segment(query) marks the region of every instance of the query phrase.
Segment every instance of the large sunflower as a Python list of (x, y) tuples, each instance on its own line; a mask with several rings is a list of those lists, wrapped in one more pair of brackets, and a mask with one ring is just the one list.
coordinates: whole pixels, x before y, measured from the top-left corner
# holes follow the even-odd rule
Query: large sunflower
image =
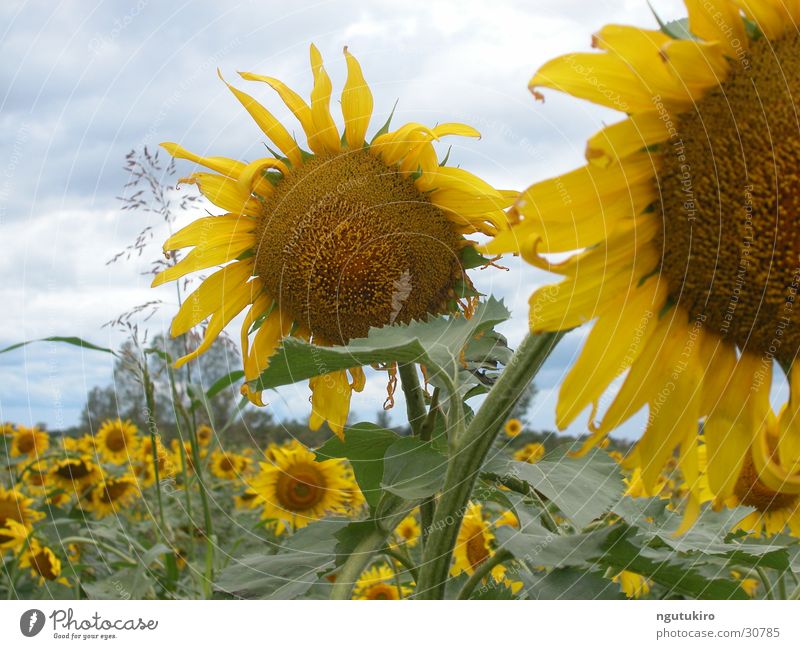
[(67, 494), (79, 497), (89, 488), (93, 486), (102, 479), (102, 472), (99, 466), (92, 461), (91, 456), (85, 454), (80, 457), (64, 459), (54, 464), (50, 471), (50, 480), (53, 485), (61, 489)]
[(86, 508), (94, 512), (98, 518), (104, 518), (130, 506), (141, 495), (136, 478), (130, 475), (124, 475), (119, 477), (105, 476), (102, 482), (91, 491), (85, 502)]
[(263, 518), (277, 520), (276, 533), (281, 534), (288, 525), (295, 529), (301, 528), (329, 513), (344, 513), (350, 505), (354, 483), (351, 472), (341, 460), (332, 459), (317, 463), (313, 452), (299, 445), (273, 448), (274, 461), (270, 463), (264, 462), (260, 464), (261, 470), (249, 483), (250, 489), (258, 494), (260, 503), (263, 507)]
[[(225, 158), (198, 156), (173, 143), (162, 144), (172, 155), (204, 165), (216, 173), (198, 172), (186, 179), (227, 214), (200, 218), (171, 237), (164, 244), (165, 251), (193, 247), (186, 257), (154, 278), (154, 287), (198, 270), (226, 265), (209, 276), (185, 301), (172, 323), (171, 333), (178, 337), (210, 316), (203, 341), (196, 350), (177, 361), (178, 366), (205, 352), (222, 330), (238, 313), (247, 310), (240, 334), (246, 382), (257, 379), (284, 336), (295, 335), (322, 345), (344, 344), (353, 338), (366, 336), (370, 328), (454, 310), (462, 287), (469, 284), (461, 254), (474, 243), (463, 237), (478, 232), (492, 235), (507, 225), (506, 209), (517, 193), (497, 190), (467, 171), (440, 163), (432, 143), (447, 135), (478, 137), (478, 131), (464, 124), (446, 123), (431, 128), (412, 122), (392, 131), (382, 129), (366, 141), (374, 100), (357, 61), (345, 48), (348, 76), (341, 97), (344, 131), (342, 136), (329, 110), (332, 86), (318, 49), (311, 45), (313, 84), (310, 104), (277, 79), (252, 73), (240, 73), (245, 80), (262, 82), (274, 89), (299, 121), (311, 152), (304, 151), (285, 127), (253, 97), (227, 85), (280, 153), (246, 163)], [(312, 378), (312, 430), (326, 422), (341, 437), (353, 390), (362, 391), (365, 379), (361, 367), (333, 372)], [(260, 394), (248, 382), (242, 391), (255, 403), (263, 406)]]
[[(522, 221), (497, 236), (486, 249), (491, 253), (516, 252), (532, 264), (564, 276), (563, 282), (537, 290), (529, 300), (532, 331), (564, 330), (595, 320), (580, 356), (560, 388), (556, 423), (563, 429), (591, 404), (589, 448), (646, 405), (650, 406), (647, 427), (627, 465), (641, 465), (644, 484), (652, 490), (667, 459), (679, 448), (681, 468), (690, 482), (696, 477), (698, 421), (703, 420), (711, 490), (725, 497), (732, 494), (747, 451), (767, 415), (774, 360), (787, 368), (800, 350), (800, 311), (793, 308), (800, 279), (798, 256), (800, 206), (797, 149), (800, 138), (796, 112), (800, 87), (800, 5), (774, 0), (687, 0), (689, 35), (679, 27), (653, 31), (618, 25), (605, 26), (591, 40), (599, 52), (570, 54), (546, 63), (529, 82), (533, 91), (546, 86), (627, 113), (627, 119), (604, 128), (587, 142), (587, 166), (529, 187), (516, 204)], [(611, 404), (598, 416), (598, 402), (615, 378), (628, 372)], [(799, 442), (782, 447), (779, 465), (797, 458)], [(543, 254), (577, 252), (559, 263), (551, 263)]]

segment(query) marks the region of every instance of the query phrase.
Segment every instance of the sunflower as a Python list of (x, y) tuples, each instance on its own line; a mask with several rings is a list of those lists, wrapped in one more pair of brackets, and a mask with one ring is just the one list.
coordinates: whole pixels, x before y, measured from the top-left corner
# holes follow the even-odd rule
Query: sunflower
[(146, 488), (155, 484), (155, 476), (154, 457), (157, 457), (159, 479), (162, 480), (174, 476), (177, 471), (177, 467), (172, 453), (164, 447), (160, 437), (150, 438), (146, 437), (141, 440), (138, 455), (138, 460), (132, 468), (140, 488)]
[[(667, 27), (660, 32), (619, 25), (604, 26), (591, 40), (599, 52), (568, 54), (543, 65), (529, 83), (536, 98), (543, 99), (537, 88), (548, 87), (626, 113), (628, 117), (601, 130), (587, 142), (587, 166), (527, 188), (515, 206), (522, 220), (497, 236), (485, 249), (492, 254), (515, 252), (532, 264), (565, 277), (561, 283), (535, 290), (530, 300), (530, 326), (534, 332), (564, 330), (595, 320), (581, 353), (561, 387), (555, 416), (562, 430), (591, 404), (589, 449), (647, 404), (649, 409), (648, 425), (629, 460), (642, 466), (642, 479), (649, 490), (654, 487), (662, 467), (678, 446), (682, 454), (698, 433), (698, 420), (704, 420), (710, 485), (717, 494), (730, 495), (754, 434), (766, 415), (774, 358), (787, 368), (800, 350), (800, 311), (792, 308), (800, 279), (797, 260), (798, 179), (796, 150), (800, 135), (795, 112), (800, 85), (800, 37), (797, 31), (800, 6), (780, 0), (687, 0), (689, 37), (680, 38)], [(598, 401), (616, 378), (627, 371), (620, 390), (597, 422)], [(543, 255), (576, 252), (555, 264)]]
[(69, 586), (69, 582), (62, 576), (62, 564), (60, 560), (50, 548), (42, 545), (35, 539), (31, 539), (29, 548), (22, 556), (20, 560), (20, 567), (26, 567), (30, 568), (32, 576), (39, 579), (39, 585), (41, 585), (46, 581), (55, 581), (64, 585)]
[(129, 420), (123, 421), (119, 418), (115, 420), (108, 420), (103, 423), (97, 434), (95, 442), (98, 452), (105, 461), (120, 465), (129, 463), (136, 455), (140, 441), (138, 434), (138, 428)]
[(513, 418), (507, 421), (504, 427), (505, 434), (510, 438), (516, 437), (522, 432), (523, 428), (522, 422), (519, 419)]
[(261, 504), (259, 495), (252, 489), (248, 488), (234, 497), (234, 503), (236, 508), (242, 510), (249, 510), (257, 508)]
[[(724, 504), (729, 507), (744, 506), (753, 507), (754, 511), (739, 522), (736, 527), (759, 536), (763, 534), (770, 536), (782, 532), (787, 528), (795, 536), (800, 536), (800, 495), (789, 490), (773, 489), (762, 481), (751, 454), (747, 454), (735, 483), (733, 494), (724, 499)], [(717, 507), (722, 499), (717, 498)]]
[(98, 518), (103, 518), (129, 506), (140, 494), (136, 479), (132, 476), (125, 476), (116, 477), (106, 476), (103, 481), (92, 490), (86, 502), (87, 509), (93, 511)]
[(395, 572), (385, 564), (380, 564), (365, 571), (356, 582), (352, 598), (360, 600), (399, 600), (405, 598), (413, 591), (409, 588), (398, 584)]
[(209, 426), (205, 424), (201, 424), (201, 425), (197, 427), (196, 432), (197, 441), (201, 446), (206, 447), (209, 445), (213, 438), (214, 434), (213, 429)]
[[(253, 383), (267, 366), (280, 341), (290, 334), (323, 345), (345, 344), (351, 339), (366, 336), (370, 328), (454, 311), (463, 286), (470, 286), (461, 254), (474, 243), (463, 237), (476, 233), (494, 234), (509, 223), (505, 210), (515, 199), (516, 193), (496, 190), (469, 172), (440, 163), (432, 143), (449, 135), (479, 137), (477, 130), (463, 124), (447, 123), (431, 128), (412, 122), (392, 131), (380, 129), (369, 143), (366, 138), (373, 107), (372, 95), (356, 59), (344, 48), (348, 75), (341, 97), (345, 133), (342, 137), (329, 109), (332, 85), (317, 47), (310, 45), (313, 85), (310, 104), (277, 79), (248, 72), (240, 74), (246, 80), (264, 83), (276, 91), (301, 124), (311, 153), (303, 151), (287, 129), (250, 95), (226, 84), (280, 153), (245, 164), (228, 158), (198, 156), (173, 143), (161, 144), (171, 155), (201, 164), (217, 173), (199, 172), (184, 180), (196, 184), (204, 195), (227, 214), (201, 218), (169, 238), (164, 245), (165, 252), (194, 246), (186, 257), (154, 278), (154, 287), (198, 270), (228, 264), (208, 277), (184, 303), (172, 323), (171, 334), (179, 336), (210, 316), (204, 340), (197, 349), (177, 361), (177, 367), (205, 352), (226, 325), (246, 308), (241, 334), (245, 379), (243, 391), (253, 403), (264, 405)], [(313, 431), (326, 422), (341, 437), (352, 392), (364, 389), (365, 376), (360, 366), (311, 378)]]
[(32, 458), (36, 458), (43, 454), (48, 448), (50, 444), (50, 438), (48, 433), (39, 429), (35, 426), (31, 428), (23, 426), (18, 426), (13, 432), (10, 453), (11, 457), (15, 457), (26, 456)]
[(26, 530), (32, 529), (33, 523), (43, 518), (44, 514), (31, 508), (33, 501), (14, 488), (7, 490), (0, 484), (0, 548), (4, 549), (12, 547), (18, 547), (20, 535), (20, 526)]
[(543, 444), (535, 442), (526, 445), (513, 453), (513, 459), (520, 462), (535, 463), (539, 461), (545, 454), (545, 448)]
[[(462, 573), (472, 575), (476, 569), (494, 554), (492, 544), (495, 538), (491, 524), (486, 520), (480, 503), (470, 503), (464, 516), (454, 550), (454, 561), (451, 570), (452, 576), (457, 576)], [(497, 583), (504, 581), (505, 566), (497, 565), (490, 572)]]
[(397, 526), (394, 531), (395, 536), (398, 540), (399, 544), (409, 548), (415, 547), (419, 541), (421, 530), (416, 513), (416, 509), (403, 519)]
[(315, 454), (305, 447), (291, 446), (273, 449), (275, 459), (273, 463), (261, 462), (259, 474), (252, 479), (249, 487), (258, 494), (263, 510), (262, 519), (276, 519), (276, 533), (281, 534), (289, 524), (295, 530), (329, 513), (344, 513), (348, 507), (353, 487), (351, 473), (341, 460), (332, 459), (321, 462), (315, 461)]
[(93, 486), (102, 478), (102, 471), (92, 460), (90, 456), (87, 454), (77, 458), (68, 458), (55, 463), (50, 470), (50, 480), (53, 485), (61, 489), (67, 494), (79, 496), (88, 488)]
[(239, 479), (249, 466), (250, 462), (247, 458), (235, 453), (227, 453), (220, 450), (216, 450), (211, 453), (210, 462), (210, 467), (212, 474), (222, 479), (233, 480)]

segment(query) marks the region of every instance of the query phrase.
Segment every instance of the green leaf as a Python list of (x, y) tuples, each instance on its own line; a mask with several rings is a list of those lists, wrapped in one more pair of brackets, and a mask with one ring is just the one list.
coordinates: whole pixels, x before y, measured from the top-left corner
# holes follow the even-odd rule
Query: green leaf
[(356, 480), (370, 508), (375, 508), (383, 492), (381, 487), (384, 471), (384, 456), (388, 448), (401, 438), (395, 433), (371, 423), (359, 423), (346, 429), (343, 441), (336, 437), (332, 437), (316, 451), (317, 462), (332, 458), (347, 458), (353, 468)]
[[(346, 346), (321, 347), (293, 337), (285, 339), (266, 370), (255, 383), (254, 389), (259, 390), (279, 387), (324, 374), (357, 366), (398, 361), (422, 364), (426, 366), (431, 384), (445, 386), (452, 394), (462, 375), (473, 377), (462, 365), (462, 352), (475, 337), (486, 332), (509, 317), (509, 312), (500, 301), (490, 298), (487, 302), (480, 304), (470, 320), (460, 315), (438, 317), (427, 320), (371, 329), (367, 337), (353, 340)], [(481, 354), (485, 355), (486, 350), (481, 348)]]
[(737, 579), (720, 577), (727, 572), (717, 563), (701, 561), (695, 556), (683, 555), (668, 548), (656, 548), (638, 545), (643, 540), (635, 529), (624, 526), (615, 529), (616, 533), (609, 539), (603, 555), (598, 558), (598, 563), (616, 572), (627, 570), (637, 573), (664, 587), (667, 591), (667, 598), (677, 594), (694, 599), (749, 599)]
[(45, 338), (26, 341), (14, 344), (10, 346), (0, 350), (0, 354), (12, 351), (36, 342), (59, 342), (64, 343), (82, 348), (108, 353), (116, 355), (112, 349), (101, 347), (77, 337), (68, 337), (54, 336)]
[(91, 599), (110, 600), (131, 600), (142, 599), (155, 584), (147, 573), (143, 565), (138, 567), (124, 568), (115, 570), (113, 575), (93, 582), (82, 581), (80, 585)]
[(525, 482), (556, 505), (580, 530), (608, 511), (622, 498), (624, 486), (618, 465), (607, 453), (596, 449), (579, 458), (567, 457), (563, 449), (559, 449), (534, 464), (499, 459), (491, 461), (484, 467), (484, 471), (502, 476), (513, 476)]
[(423, 442), (416, 438), (401, 438), (386, 450), (384, 458), (384, 473), (382, 485), (385, 490), (403, 499), (414, 500), (430, 496), (440, 489), (443, 484), (448, 459), (433, 448), (430, 442)]
[(242, 378), (244, 377), (244, 372), (240, 370), (235, 370), (219, 379), (206, 391), (205, 395), (207, 399), (211, 399), (226, 388), (232, 385)]
[(260, 599), (295, 599), (306, 593), (318, 580), (318, 574), (322, 571), (333, 567), (334, 563), (332, 555), (326, 555), (296, 552), (268, 555), (259, 554), (249, 555), (236, 560), (219, 575), (215, 584), (215, 589), (237, 596)]
[(484, 266), (490, 263), (491, 259), (480, 254), (474, 246), (469, 245), (462, 248), (460, 256), (462, 267), (467, 270), (478, 267)]
[(532, 574), (521, 573), (520, 577), (524, 584), (522, 593), (529, 599), (542, 600), (613, 600), (626, 599), (625, 595), (620, 591), (619, 586), (599, 573), (572, 568), (560, 568), (545, 573), (536, 571)]

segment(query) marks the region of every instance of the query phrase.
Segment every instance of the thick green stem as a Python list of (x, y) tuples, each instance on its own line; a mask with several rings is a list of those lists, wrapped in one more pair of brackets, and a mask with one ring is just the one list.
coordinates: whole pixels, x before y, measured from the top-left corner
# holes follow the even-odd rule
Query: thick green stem
[[(439, 413), (439, 402), (440, 388), (435, 388), (432, 395), (428, 414), (420, 432), (420, 439), (423, 441), (430, 441), (435, 427), (436, 419)], [(422, 547), (424, 548), (427, 542), (428, 531), (432, 523), (436, 503), (435, 496), (431, 496), (422, 501), (420, 508), (420, 515), (422, 535)]]
[(423, 427), (427, 414), (424, 399), (417, 372), (416, 365), (412, 363), (400, 363), (398, 368), (406, 403), (407, 415), (409, 424), (414, 435), (419, 436)]
[(330, 594), (330, 599), (339, 600), (350, 599), (355, 583), (367, 567), (373, 556), (384, 548), (388, 537), (400, 522), (415, 505), (415, 502), (404, 502), (399, 500), (388, 509), (386, 515), (373, 531), (361, 539), (336, 575), (336, 580)]
[(479, 471), (494, 440), (515, 404), (561, 337), (563, 332), (536, 335), (527, 335), (520, 345), (503, 373), (487, 396), (483, 404), (466, 430), (455, 436), (452, 454), (449, 461), (444, 484), (423, 556), (416, 596), (425, 599), (443, 599), (453, 550), (464, 513)]
[(479, 582), (490, 574), (494, 567), (514, 557), (508, 550), (500, 549), (491, 557), (482, 563), (472, 574), (462, 588), (457, 597), (458, 600), (467, 600)]

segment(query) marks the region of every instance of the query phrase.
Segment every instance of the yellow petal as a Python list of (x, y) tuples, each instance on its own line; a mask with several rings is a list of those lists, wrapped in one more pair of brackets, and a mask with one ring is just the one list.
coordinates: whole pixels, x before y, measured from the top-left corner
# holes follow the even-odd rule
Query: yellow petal
[(744, 53), (749, 45), (749, 40), (746, 35), (743, 21), (738, 10), (730, 0), (684, 0), (688, 12), (689, 28), (692, 33), (705, 41), (718, 41), (729, 56), (736, 58), (738, 53)]
[(626, 113), (645, 112), (653, 110), (652, 94), (626, 63), (618, 56), (608, 53), (573, 53), (556, 58), (543, 65), (536, 73), (529, 83), (529, 87), (536, 97), (541, 99), (542, 95), (536, 89), (540, 87), (547, 87)]
[(787, 11), (779, 7), (785, 3), (790, 5), (792, 0), (756, 0), (732, 0), (734, 4), (739, 6), (748, 18), (753, 21), (761, 32), (770, 40), (774, 40), (780, 37), (789, 30), (796, 31), (796, 27), (787, 21)]
[(176, 250), (191, 246), (208, 245), (209, 239), (219, 240), (226, 237), (230, 238), (255, 230), (257, 223), (254, 218), (235, 214), (228, 214), (220, 216), (212, 216), (199, 218), (183, 228), (168, 238), (163, 245), (163, 251)]
[(716, 87), (724, 81), (729, 71), (730, 64), (723, 47), (718, 43), (709, 43), (687, 40), (673, 40), (663, 45), (662, 52), (667, 66), (677, 79), (695, 91)]
[(263, 293), (256, 298), (242, 324), (240, 336), (242, 360), (246, 362), (249, 355), (249, 338), (250, 330), (256, 320), (269, 311), (274, 302), (272, 298), (265, 293)]
[(251, 96), (239, 90), (225, 81), (220, 72), (219, 76), (248, 112), (267, 137), (271, 140), (290, 161), (295, 166), (299, 166), (302, 162), (302, 157), (299, 147), (285, 127), (265, 108)]
[(366, 377), (363, 368), (358, 366), (349, 369), (352, 379), (351, 387), (354, 391), (358, 392), (362, 392), (365, 386), (366, 382)]
[(344, 53), (346, 58), (348, 74), (341, 98), (343, 116), (345, 123), (345, 137), (350, 149), (355, 150), (363, 147), (373, 108), (373, 99), (370, 89), (363, 76), (361, 68), (356, 58), (351, 55), (345, 46)]
[(160, 144), (173, 158), (187, 159), (231, 178), (236, 178), (245, 166), (242, 162), (223, 157), (203, 157), (190, 152), (176, 143), (168, 142), (164, 142)]
[(678, 102), (679, 104), (690, 103), (693, 97), (686, 87), (675, 78), (664, 64), (660, 48), (672, 39), (661, 31), (642, 29), (630, 26), (612, 24), (604, 27), (593, 36), (593, 45), (616, 55), (629, 66), (654, 98), (653, 106), (659, 101)]
[(429, 142), (436, 137), (432, 130), (421, 124), (411, 122), (394, 131), (378, 136), (371, 144), (370, 151), (381, 158), (389, 166), (397, 163), (423, 143)]
[(330, 99), (332, 91), (332, 83), (323, 66), (323, 61), (318, 49), (312, 44), (310, 48), (310, 54), (311, 66), (314, 80), (314, 84), (311, 94), (311, 111), (316, 135), (325, 152), (332, 153), (338, 152), (341, 146), (339, 133), (330, 112)]
[(205, 269), (224, 264), (235, 259), (253, 246), (253, 235), (249, 234), (242, 238), (238, 238), (227, 241), (213, 248), (198, 246), (193, 249), (177, 264), (166, 269), (157, 275), (150, 286), (155, 287), (170, 281), (177, 279), (195, 271)]
[(746, 454), (750, 449), (769, 412), (769, 386), (771, 382), (771, 367), (764, 367), (762, 357), (746, 352), (741, 355), (717, 405), (707, 418), (704, 427), (704, 437), (708, 451), (708, 474), (709, 484), (713, 492), (723, 498), (731, 495)]
[(171, 329), (171, 335), (175, 337), (183, 334), (221, 308), (223, 303), (226, 292), (245, 284), (252, 274), (253, 270), (252, 260), (245, 260), (230, 264), (206, 278), (185, 300), (172, 322)]
[(237, 215), (242, 214), (250, 216), (258, 216), (260, 212), (260, 206), (258, 200), (250, 196), (249, 192), (242, 190), (234, 180), (215, 174), (199, 172), (180, 180), (181, 183), (187, 183), (196, 184), (203, 195), (216, 205), (227, 211)]
[(277, 169), (284, 175), (289, 174), (289, 168), (281, 161), (274, 158), (261, 158), (250, 163), (243, 169), (238, 178), (237, 183), (241, 191), (249, 193), (254, 188), (255, 182), (261, 178), (261, 172), (265, 169)]
[(312, 391), (312, 412), (310, 417), (309, 426), (311, 430), (318, 430), (326, 420), (330, 428), (340, 439), (344, 439), (344, 428), (349, 412), (350, 401), (352, 390), (348, 380), (346, 371), (342, 370), (312, 378), (309, 383)]
[(666, 300), (667, 286), (653, 277), (640, 287), (621, 294), (595, 324), (585, 342), (579, 357), (561, 385), (556, 412), (556, 421), (559, 428), (564, 429), (591, 403), (599, 399), (614, 379), (636, 360), (657, 323), (659, 313)]
[(269, 365), (269, 361), (283, 338), (290, 332), (292, 324), (292, 320), (289, 314), (276, 306), (267, 317), (256, 332), (248, 356), (245, 360), (245, 378), (248, 382), (257, 378)]
[(605, 167), (645, 148), (666, 141), (670, 136), (668, 125), (669, 115), (664, 116), (656, 112), (650, 112), (637, 115), (603, 129), (589, 139), (586, 149), (586, 159), (601, 166)]
[(202, 342), (195, 350), (179, 359), (174, 363), (174, 367), (178, 368), (201, 355), (208, 350), (227, 324), (243, 310), (247, 305), (252, 303), (257, 295), (261, 292), (261, 282), (257, 278), (248, 283), (232, 287), (224, 293), (222, 306), (213, 314), (205, 332)]
[(310, 106), (303, 100), (301, 96), (277, 79), (270, 77), (247, 72), (239, 72), (240, 76), (247, 80), (257, 81), (266, 83), (273, 88), (299, 121), (308, 141), (309, 146), (314, 153), (323, 153), (324, 151), (316, 136), (316, 131), (313, 120)]

